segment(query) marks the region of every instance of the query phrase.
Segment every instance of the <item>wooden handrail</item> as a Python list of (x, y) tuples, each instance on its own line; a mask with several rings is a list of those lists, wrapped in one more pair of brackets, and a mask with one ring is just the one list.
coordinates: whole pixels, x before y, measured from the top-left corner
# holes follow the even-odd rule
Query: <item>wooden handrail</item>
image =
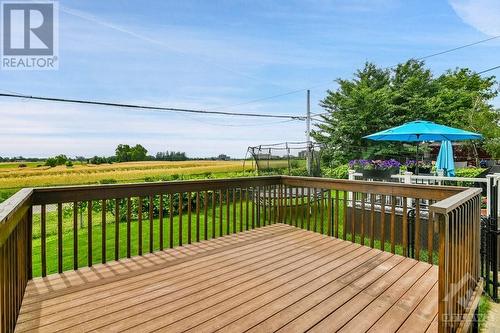
[(438, 200), (442, 200), (467, 189), (463, 187), (449, 186), (438, 186), (418, 185), (414, 184), (410, 185), (406, 184), (385, 182), (337, 179), (306, 177), (282, 176), (282, 183), (285, 185), (303, 187), (309, 187), (331, 189), (345, 191), (352, 191), (364, 193), (371, 193), (385, 195), (408, 197), (419, 199)]
[(223, 179), (185, 180), (148, 183), (115, 184), (95, 185), (53, 187), (33, 188), (33, 205), (48, 204), (66, 202), (80, 201), (138, 196), (147, 196), (155, 194), (168, 194), (182, 192), (189, 192), (213, 190), (219, 190), (237, 187), (246, 187), (272, 185), (278, 185), (281, 181), (281, 176), (272, 176), (268, 177), (247, 177)]

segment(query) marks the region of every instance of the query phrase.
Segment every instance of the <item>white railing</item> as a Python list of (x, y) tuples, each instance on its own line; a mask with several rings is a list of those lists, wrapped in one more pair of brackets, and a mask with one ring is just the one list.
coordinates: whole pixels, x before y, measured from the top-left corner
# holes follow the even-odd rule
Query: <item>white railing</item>
[[(415, 175), (410, 172), (406, 172), (405, 174), (392, 175), (391, 177), (394, 181), (407, 184), (443, 185), (444, 184), (452, 186), (464, 186), (463, 183), (480, 183), (485, 184), (486, 188), (487, 206), (488, 215), (491, 210), (491, 202), (490, 198), (492, 189), (491, 188), (492, 184), (500, 184), (500, 173), (491, 174), (486, 176), (486, 178), (458, 177), (435, 176), (429, 175)], [(362, 179), (363, 175), (362, 173), (358, 173), (353, 170), (349, 170), (349, 179), (351, 180)], [(500, 215), (500, 192), (498, 197), (499, 203), (499, 217)], [(500, 191), (500, 186), (498, 186), (499, 190)]]

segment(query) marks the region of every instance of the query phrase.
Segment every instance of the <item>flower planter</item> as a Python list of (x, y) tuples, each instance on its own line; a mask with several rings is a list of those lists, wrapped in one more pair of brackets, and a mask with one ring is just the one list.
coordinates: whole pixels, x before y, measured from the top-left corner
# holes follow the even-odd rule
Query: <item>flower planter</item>
[(385, 169), (379, 170), (381, 169), (361, 170), (357, 170), (357, 172), (359, 172), (363, 174), (363, 178), (368, 179), (388, 179), (392, 177), (390, 176), (396, 174), (400, 171), (399, 170), (398, 168), (388, 168), (390, 169)]
[[(418, 168), (419, 174), (431, 174), (432, 170), (432, 167), (420, 167)], [(416, 174), (416, 167), (407, 167), (407, 171), (412, 172), (414, 174)]]

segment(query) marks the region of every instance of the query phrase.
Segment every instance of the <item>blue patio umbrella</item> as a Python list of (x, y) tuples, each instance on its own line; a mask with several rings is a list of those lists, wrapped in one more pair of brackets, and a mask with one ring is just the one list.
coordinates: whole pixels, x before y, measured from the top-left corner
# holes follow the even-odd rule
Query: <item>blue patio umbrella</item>
[(439, 153), (437, 157), (436, 164), (437, 169), (441, 169), (445, 171), (445, 175), (451, 177), (455, 176), (454, 162), (453, 155), (453, 149), (451, 141), (447, 140), (441, 142), (441, 147)]
[(458, 141), (476, 139), (480, 139), (483, 137), (479, 134), (475, 133), (438, 124), (428, 121), (417, 120), (395, 127), (372, 134), (364, 137), (365, 138), (378, 141), (394, 141), (411, 142), (434, 141)]
[[(363, 138), (379, 141), (417, 142), (417, 151), (416, 153), (418, 161), (418, 142), (427, 141), (458, 141), (476, 139), (480, 139), (483, 137), (479, 134), (438, 124), (428, 121), (418, 120), (410, 122), (366, 136)], [(418, 162), (417, 164), (417, 174), (418, 172)]]

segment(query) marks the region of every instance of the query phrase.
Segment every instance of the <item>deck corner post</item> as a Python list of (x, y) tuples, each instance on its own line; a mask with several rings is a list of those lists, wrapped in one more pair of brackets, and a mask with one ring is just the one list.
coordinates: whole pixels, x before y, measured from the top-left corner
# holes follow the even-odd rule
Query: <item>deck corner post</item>
[(438, 278), (438, 298), (439, 296), (438, 305), (438, 332), (443, 333), (447, 331), (448, 299), (447, 280), (448, 264), (448, 257), (449, 219), (447, 214), (437, 213), (434, 214), (435, 223), (438, 223), (439, 233), (439, 255)]

